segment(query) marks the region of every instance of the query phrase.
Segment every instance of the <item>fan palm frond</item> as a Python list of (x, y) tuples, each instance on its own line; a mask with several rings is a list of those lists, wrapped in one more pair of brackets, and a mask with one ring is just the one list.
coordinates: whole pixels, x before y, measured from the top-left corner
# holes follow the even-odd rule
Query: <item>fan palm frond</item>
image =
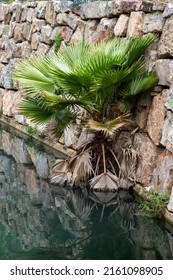
[(91, 160), (91, 156), (88, 150), (84, 151), (82, 151), (82, 152), (76, 155), (72, 158), (69, 161), (69, 166), (72, 173), (72, 185), (78, 185), (80, 181), (85, 180), (90, 177), (90, 176), (93, 172)]
[(65, 108), (69, 108), (75, 106), (79, 106), (83, 108), (90, 113), (91, 113), (94, 111), (96, 111), (95, 103), (88, 97), (90, 96), (82, 96), (78, 98), (71, 97), (70, 95), (66, 95), (65, 97), (57, 95), (53, 93), (47, 92), (45, 92), (40, 95), (44, 98), (44, 99), (49, 107), (55, 108), (53, 109), (56, 110), (64, 110)]
[(111, 136), (119, 129), (124, 126), (126, 126), (130, 124), (132, 122), (130, 118), (130, 114), (128, 113), (127, 113), (120, 116), (113, 120), (102, 123), (95, 121), (91, 119), (87, 121), (86, 127), (94, 131), (98, 131), (102, 132), (107, 136)]
[(19, 114), (23, 114), (37, 124), (44, 124), (50, 121), (52, 118), (54, 114), (54, 111), (51, 110), (50, 107), (44, 106), (45, 104), (43, 105), (39, 103), (41, 102), (37, 99), (32, 98), (28, 99), (23, 99), (19, 106), (18, 110)]
[(51, 181), (51, 183), (58, 184), (58, 185), (63, 186), (66, 184), (71, 185), (71, 180), (72, 176), (71, 172), (67, 171), (58, 171), (57, 170), (56, 175), (52, 176)]
[(105, 174), (105, 172), (98, 175), (93, 178), (89, 181), (91, 188), (91, 189), (108, 191), (109, 190), (115, 190), (119, 188), (120, 186), (119, 178), (114, 174), (108, 171)]
[(136, 60), (140, 58), (151, 44), (155, 41), (156, 37), (154, 34), (150, 34), (146, 36), (144, 36), (141, 38), (131, 38), (131, 42), (130, 47), (126, 56), (126, 65), (130, 65), (129, 66)]
[(25, 89), (28, 94), (37, 94), (41, 91), (45, 91), (48, 90), (52, 92), (56, 91), (55, 90), (55, 83), (50, 74), (49, 73), (49, 68), (44, 57), (40, 57), (38, 58), (33, 58), (27, 61), (20, 62), (16, 67), (16, 69), (13, 75), (13, 79), (14, 79), (20, 82), (20, 83)]
[(131, 73), (130, 68), (126, 68), (126, 69), (121, 68), (119, 69), (115, 69), (107, 71), (102, 71), (102, 73), (96, 77), (94, 85), (90, 89), (96, 91), (103, 90), (109, 93), (116, 92), (116, 88), (117, 84), (119, 84)]
[(148, 74), (147, 72), (147, 74), (135, 78), (129, 83), (127, 88), (124, 92), (123, 95), (126, 96), (131, 96), (139, 94), (141, 92), (147, 91), (149, 89), (157, 84), (158, 80), (154, 74)]
[(67, 46), (58, 52), (58, 57), (66, 63), (71, 70), (76, 69), (81, 63), (82, 61), (84, 64), (87, 59), (88, 61), (88, 57), (93, 53), (93, 47), (85, 41), (83, 39), (82, 41), (75, 43), (77, 44), (72, 44), (68, 46)]
[(51, 182), (54, 183), (61, 185), (59, 186), (64, 186), (65, 183), (71, 184), (72, 174), (70, 171), (69, 166), (69, 164), (67, 160), (63, 160), (59, 159), (61, 160), (57, 160), (54, 165), (51, 174)]

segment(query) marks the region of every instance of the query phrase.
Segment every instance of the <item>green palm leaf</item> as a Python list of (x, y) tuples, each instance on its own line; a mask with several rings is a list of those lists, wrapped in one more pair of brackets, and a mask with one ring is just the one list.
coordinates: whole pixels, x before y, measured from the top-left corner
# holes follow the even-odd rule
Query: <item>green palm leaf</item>
[(61, 110), (67, 108), (65, 107), (70, 107), (75, 105), (80, 106), (84, 108), (88, 111), (95, 111), (95, 103), (87, 97), (75, 98), (68, 95), (65, 97), (60, 96), (52, 93), (47, 92), (43, 92), (42, 95), (48, 106), (49, 106), (57, 110), (59, 109)]
[(39, 100), (29, 98), (31, 99), (24, 99), (20, 104), (18, 111), (19, 113), (24, 115), (30, 119), (37, 124), (44, 124), (50, 121), (51, 120), (54, 113), (54, 112), (49, 109), (51, 108), (41, 106)]
[(130, 65), (136, 60), (141, 57), (149, 46), (155, 41), (156, 37), (154, 34), (149, 34), (151, 35), (144, 36), (141, 38), (131, 38), (131, 45), (127, 54), (126, 59), (126, 65)]
[(69, 46), (66, 47), (58, 52), (58, 56), (60, 59), (61, 60), (65, 62), (72, 71), (78, 67), (81, 63), (85, 63), (85, 61), (89, 59), (87, 58), (93, 53), (92, 49), (94, 49), (88, 43), (82, 40), (83, 41), (76, 43), (78, 44), (73, 44)]
[(34, 93), (38, 93), (42, 91), (48, 90), (54, 92), (55, 90), (55, 83), (51, 76), (48, 73), (48, 67), (47, 65), (47, 70), (46, 72), (45, 62), (43, 57), (35, 59), (33, 59), (22, 62), (18, 64), (14, 73), (13, 76), (14, 79), (20, 82), (21, 85), (26, 89), (27, 93), (33, 94)]
[(147, 91), (149, 89), (157, 84), (158, 80), (154, 74), (148, 74), (148, 73), (142, 76), (137, 77), (131, 81), (128, 85), (127, 89), (124, 91), (123, 95), (126, 96), (133, 96), (139, 94), (141, 92)]
[(125, 68), (127, 69), (119, 68), (121, 69), (105, 71), (103, 72), (96, 78), (95, 83), (91, 88), (91, 90), (97, 91), (102, 90), (106, 91), (105, 90), (111, 94), (112, 92), (116, 92), (116, 85), (122, 83), (122, 82), (131, 72), (130, 68)]

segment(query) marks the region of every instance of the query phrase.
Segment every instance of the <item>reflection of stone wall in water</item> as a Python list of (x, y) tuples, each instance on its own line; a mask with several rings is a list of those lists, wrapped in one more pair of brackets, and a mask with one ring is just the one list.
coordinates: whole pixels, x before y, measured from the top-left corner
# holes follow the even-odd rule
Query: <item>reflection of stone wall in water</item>
[[(34, 149), (25, 145), (24, 139), (16, 136), (5, 130), (1, 130), (0, 135), (0, 159), (1, 163), (0, 168), (0, 183), (1, 187), (0, 192), (0, 221), (13, 235), (18, 237), (21, 242), (23, 247), (27, 250), (35, 248), (49, 248), (52, 246), (58, 250), (63, 245), (65, 245), (66, 240), (59, 240), (59, 244), (55, 245), (54, 243), (58, 237), (60, 230), (68, 231), (71, 233), (72, 243), (74, 238), (73, 233), (78, 231), (78, 239), (86, 238), (87, 230), (84, 234), (84, 224), (85, 218), (84, 216), (83, 221), (73, 213), (66, 206), (65, 201), (52, 197), (50, 186), (47, 180), (50, 167), (56, 158), (50, 154), (45, 156), (44, 152), (35, 151)], [(55, 220), (58, 228), (56, 228), (53, 222)], [(52, 238), (54, 234), (56, 238)], [(78, 251), (80, 247), (75, 249)], [(64, 230), (62, 227), (63, 223)]]

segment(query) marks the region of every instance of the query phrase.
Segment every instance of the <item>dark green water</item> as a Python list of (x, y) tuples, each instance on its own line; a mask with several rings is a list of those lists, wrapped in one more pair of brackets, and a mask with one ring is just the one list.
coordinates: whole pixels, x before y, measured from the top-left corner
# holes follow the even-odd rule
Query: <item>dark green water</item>
[(16, 134), (13, 130), (3, 125), (0, 128), (0, 260), (13, 259), (106, 259), (130, 259), (173, 259), (173, 235), (168, 231), (163, 223), (159, 220), (153, 219), (139, 215), (138, 209), (131, 192), (123, 191), (117, 193), (107, 193), (91, 192), (85, 188), (72, 190), (49, 185), (49, 172), (56, 158), (63, 157), (59, 154), (56, 154), (48, 148), (40, 146), (29, 139), (25, 139), (20, 134)]

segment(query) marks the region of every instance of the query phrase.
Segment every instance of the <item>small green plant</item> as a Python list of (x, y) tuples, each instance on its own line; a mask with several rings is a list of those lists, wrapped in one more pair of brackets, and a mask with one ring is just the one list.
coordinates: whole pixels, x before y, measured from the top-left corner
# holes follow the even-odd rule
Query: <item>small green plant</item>
[(37, 136), (41, 138), (44, 138), (45, 136), (44, 132), (42, 131), (40, 131), (35, 127), (28, 125), (27, 128), (27, 132), (29, 135), (33, 135)]
[(27, 131), (29, 135), (36, 135), (37, 133), (37, 129), (35, 127), (28, 125), (27, 127)]
[(155, 189), (149, 192), (149, 200), (145, 200), (141, 203), (140, 208), (141, 211), (143, 215), (149, 216), (152, 217), (161, 217), (165, 208), (169, 201), (169, 197), (167, 192), (165, 191), (161, 192), (161, 193), (156, 189)]
[(32, 138), (30, 138), (26, 140), (26, 145), (27, 147), (33, 149), (38, 155), (39, 153), (39, 155), (44, 153), (44, 148), (41, 146), (36, 144)]
[(54, 37), (53, 42), (55, 43), (53, 43), (55, 50), (55, 52), (58, 52), (59, 49), (62, 41), (64, 39), (62, 37), (59, 33)]

